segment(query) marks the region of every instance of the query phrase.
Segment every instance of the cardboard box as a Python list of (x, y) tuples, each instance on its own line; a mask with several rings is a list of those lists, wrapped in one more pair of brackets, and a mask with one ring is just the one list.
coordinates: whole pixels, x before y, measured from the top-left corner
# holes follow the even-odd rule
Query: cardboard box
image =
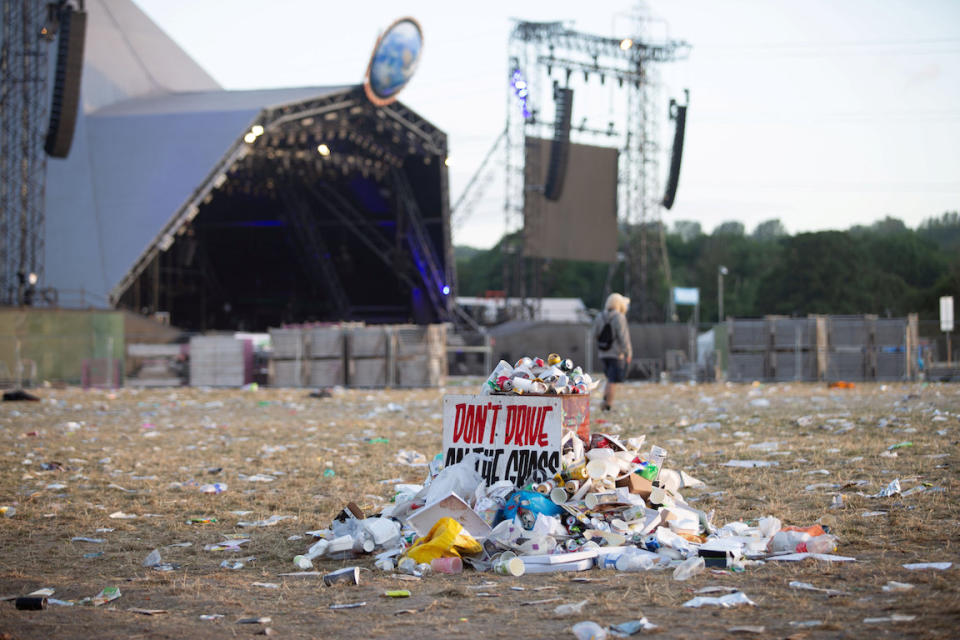
[(449, 517), (459, 522), (468, 533), (479, 541), (483, 541), (491, 531), (491, 527), (471, 509), (469, 505), (454, 493), (450, 493), (431, 504), (416, 510), (407, 517), (407, 522), (417, 533), (421, 537), (426, 536), (437, 521), (444, 517)]
[(617, 480), (616, 487), (627, 487), (631, 494), (640, 495), (644, 500), (648, 500), (654, 487), (651, 481), (635, 473), (631, 473), (624, 477)]

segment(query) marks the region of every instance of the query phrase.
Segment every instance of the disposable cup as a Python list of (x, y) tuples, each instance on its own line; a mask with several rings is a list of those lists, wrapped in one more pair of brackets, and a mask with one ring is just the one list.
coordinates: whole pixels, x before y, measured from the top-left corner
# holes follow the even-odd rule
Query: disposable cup
[(525, 570), (525, 566), (521, 558), (511, 554), (512, 557), (506, 557), (506, 552), (493, 562), (493, 566), (495, 573), (502, 575), (508, 575), (518, 577), (524, 574)]
[(605, 461), (600, 459), (596, 459), (589, 462), (586, 466), (586, 470), (589, 478), (596, 480), (605, 477), (607, 474), (607, 465)]
[(463, 564), (461, 558), (454, 556), (452, 557), (441, 557), (433, 559), (430, 564), (433, 571), (438, 573), (453, 574), (458, 574), (462, 572)]
[(550, 497), (552, 501), (556, 504), (565, 504), (568, 500), (568, 494), (566, 489), (559, 487), (553, 489), (550, 493)]
[(359, 567), (347, 567), (322, 576), (324, 583), (328, 586), (338, 583), (343, 583), (356, 585), (359, 584)]

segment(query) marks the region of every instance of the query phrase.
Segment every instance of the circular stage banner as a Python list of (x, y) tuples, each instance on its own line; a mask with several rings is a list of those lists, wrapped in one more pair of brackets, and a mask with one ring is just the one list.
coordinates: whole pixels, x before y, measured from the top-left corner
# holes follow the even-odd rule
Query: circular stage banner
[(396, 96), (414, 74), (422, 51), (423, 41), (420, 25), (413, 18), (407, 17), (396, 21), (388, 27), (378, 39), (371, 57), (364, 82), (364, 89), (370, 101), (379, 106), (387, 105), (396, 100)]

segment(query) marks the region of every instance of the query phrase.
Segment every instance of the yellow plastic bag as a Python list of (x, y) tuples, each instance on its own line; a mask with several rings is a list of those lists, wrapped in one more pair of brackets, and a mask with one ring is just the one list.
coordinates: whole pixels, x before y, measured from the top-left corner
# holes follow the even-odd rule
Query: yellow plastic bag
[(463, 530), (463, 526), (457, 521), (449, 517), (445, 517), (438, 520), (425, 537), (417, 539), (405, 554), (413, 559), (418, 563), (428, 563), (438, 557), (460, 557), (462, 553), (467, 555), (480, 553), (482, 549), (481, 544), (467, 532)]

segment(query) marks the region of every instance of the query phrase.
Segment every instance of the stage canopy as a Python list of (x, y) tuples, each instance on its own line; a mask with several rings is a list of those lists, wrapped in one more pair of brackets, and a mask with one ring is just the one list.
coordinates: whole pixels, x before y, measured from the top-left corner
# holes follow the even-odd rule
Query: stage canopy
[(429, 322), (447, 319), (453, 294), (452, 251), (450, 243), (445, 134), (399, 102), (380, 107), (370, 104), (360, 86), (224, 91), (128, 0), (88, 0), (89, 28), (82, 91), (83, 108), (69, 158), (49, 161), (46, 218), (46, 286), (57, 287), (64, 302), (81, 292), (87, 302), (105, 301), (146, 314), (168, 313), (172, 323), (182, 328), (262, 330), (280, 323), (347, 319), (374, 322)]

